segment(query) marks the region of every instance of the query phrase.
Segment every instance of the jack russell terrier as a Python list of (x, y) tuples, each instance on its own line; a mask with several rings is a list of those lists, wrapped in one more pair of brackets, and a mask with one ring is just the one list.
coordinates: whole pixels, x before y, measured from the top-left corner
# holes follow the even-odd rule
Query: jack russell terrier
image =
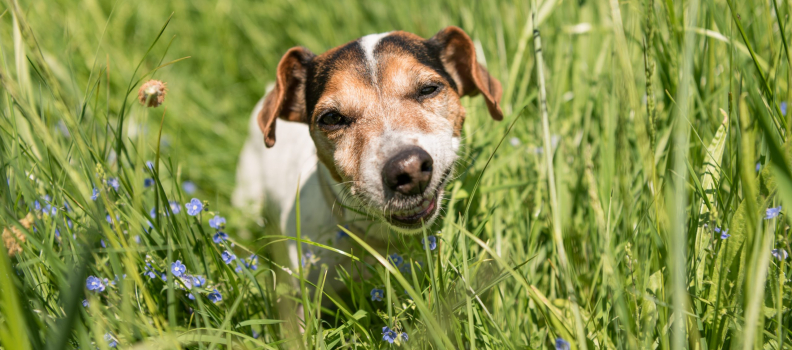
[[(438, 217), (445, 186), (451, 176), (460, 145), (460, 135), (466, 112), (460, 102), (462, 96), (483, 95), (491, 118), (501, 121), (503, 114), (499, 104), (502, 92), (501, 85), (477, 61), (473, 42), (462, 29), (450, 26), (428, 39), (402, 31), (368, 35), (317, 56), (301, 46), (287, 51), (278, 64), (274, 86), (257, 104), (251, 116), (250, 132), (239, 161), (233, 204), (259, 217), (264, 212), (284, 234), (294, 236), (296, 231), (296, 193), (299, 185), (301, 234), (305, 238), (340, 249), (346, 239), (337, 234), (337, 225), (347, 225), (376, 249), (388, 249), (386, 241), (390, 230), (409, 235), (421, 232), (422, 225), (430, 225)], [(296, 245), (290, 244), (288, 252), (293, 269), (298, 265)]]

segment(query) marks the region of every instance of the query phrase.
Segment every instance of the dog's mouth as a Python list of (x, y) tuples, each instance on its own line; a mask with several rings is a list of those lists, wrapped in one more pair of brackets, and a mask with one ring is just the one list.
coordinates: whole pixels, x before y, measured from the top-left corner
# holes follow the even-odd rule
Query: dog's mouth
[(390, 215), (388, 219), (392, 224), (406, 228), (414, 228), (425, 222), (434, 215), (438, 207), (438, 198), (442, 190), (438, 189), (425, 196), (419, 203), (411, 207), (394, 211)]

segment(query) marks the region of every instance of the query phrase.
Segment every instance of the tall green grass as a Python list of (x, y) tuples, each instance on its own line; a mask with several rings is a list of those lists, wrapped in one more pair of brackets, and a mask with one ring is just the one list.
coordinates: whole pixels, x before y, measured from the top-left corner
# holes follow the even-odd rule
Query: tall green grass
[[(0, 209), (0, 226), (11, 240), (0, 245), (0, 349), (126, 348), (145, 349), (416, 348), (517, 349), (563, 348), (564, 340), (574, 349), (792, 349), (789, 221), (784, 209), (768, 218), (767, 208), (792, 208), (792, 116), (785, 113), (792, 96), (789, 1), (690, 0), (592, 1), (309, 1), (7, 1), (0, 5)], [(291, 238), (275, 235), (267, 219), (230, 206), (237, 157), (247, 134), (248, 114), (270, 81), (279, 58), (290, 46), (303, 45), (318, 53), (366, 34), (401, 29), (428, 37), (449, 24), (463, 27), (476, 42), (481, 61), (504, 85), (504, 122), (492, 123), (481, 100), (467, 97), (463, 152), (441, 221), (419, 236), (390, 235), (390, 242), (404, 261), (399, 267), (366, 245), (366, 234), (328, 226), (341, 239), (357, 242), (351, 251), (335, 251), (355, 261), (350, 271), (307, 256), (335, 243), (302, 241), (305, 266), (289, 270), (273, 248)], [(141, 83), (152, 78), (167, 82), (169, 90), (162, 108), (144, 108), (135, 100)], [(209, 219), (223, 215), (230, 239), (216, 244)], [(176, 260), (207, 281), (200, 285), (170, 269)], [(384, 326), (409, 336), (392, 345), (382, 339)], [(205, 210), (192, 217), (183, 205), (195, 197)], [(339, 278), (349, 290), (341, 295), (327, 286)], [(98, 277), (105, 290), (88, 290), (88, 276)], [(436, 250), (420, 243), (431, 235), (437, 238)], [(381, 300), (372, 300), (372, 289), (382, 290)]]

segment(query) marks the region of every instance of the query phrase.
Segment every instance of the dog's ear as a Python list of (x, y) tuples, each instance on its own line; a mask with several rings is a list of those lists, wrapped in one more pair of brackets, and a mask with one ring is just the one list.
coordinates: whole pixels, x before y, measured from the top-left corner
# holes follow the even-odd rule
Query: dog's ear
[(453, 79), (461, 96), (473, 96), (481, 93), (485, 99), (488, 110), (493, 119), (502, 121), (503, 113), (499, 105), (502, 94), (502, 89), (499, 81), (491, 76), (486, 69), (477, 62), (474, 44), (467, 34), (460, 28), (453, 26), (449, 26), (434, 35), (429, 41), (440, 48), (440, 59), (446, 71)]
[(258, 115), (258, 123), (264, 136), (265, 145), (269, 148), (275, 144), (275, 133), (276, 119), (281, 118), (285, 120), (307, 122), (305, 102), (305, 90), (307, 71), (307, 66), (315, 55), (307, 49), (302, 47), (295, 47), (288, 50), (281, 59), (277, 67), (275, 85), (273, 89), (266, 97), (261, 110)]

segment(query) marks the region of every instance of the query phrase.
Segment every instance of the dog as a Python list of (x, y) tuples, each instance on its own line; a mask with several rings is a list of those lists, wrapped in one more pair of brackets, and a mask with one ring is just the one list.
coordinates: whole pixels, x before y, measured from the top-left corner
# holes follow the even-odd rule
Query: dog
[[(366, 234), (365, 241), (377, 250), (387, 250), (386, 236), (392, 231), (407, 235), (419, 233), (434, 222), (439, 215), (445, 187), (451, 176), (460, 146), (461, 130), (467, 113), (459, 101), (462, 96), (483, 95), (490, 116), (499, 122), (503, 117), (500, 102), (502, 91), (500, 83), (478, 62), (473, 42), (461, 28), (450, 26), (428, 39), (403, 31), (368, 35), (318, 55), (302, 47), (290, 48), (277, 65), (274, 87), (256, 105), (250, 119), (250, 132), (240, 156), (233, 204), (257, 216), (264, 210), (285, 235), (296, 235), (298, 187), (300, 210), (300, 229), (303, 237), (341, 249), (344, 234), (338, 234), (337, 225), (346, 225), (357, 234)], [(307, 257), (297, 257), (296, 245), (290, 244), (288, 252), (293, 268)]]

